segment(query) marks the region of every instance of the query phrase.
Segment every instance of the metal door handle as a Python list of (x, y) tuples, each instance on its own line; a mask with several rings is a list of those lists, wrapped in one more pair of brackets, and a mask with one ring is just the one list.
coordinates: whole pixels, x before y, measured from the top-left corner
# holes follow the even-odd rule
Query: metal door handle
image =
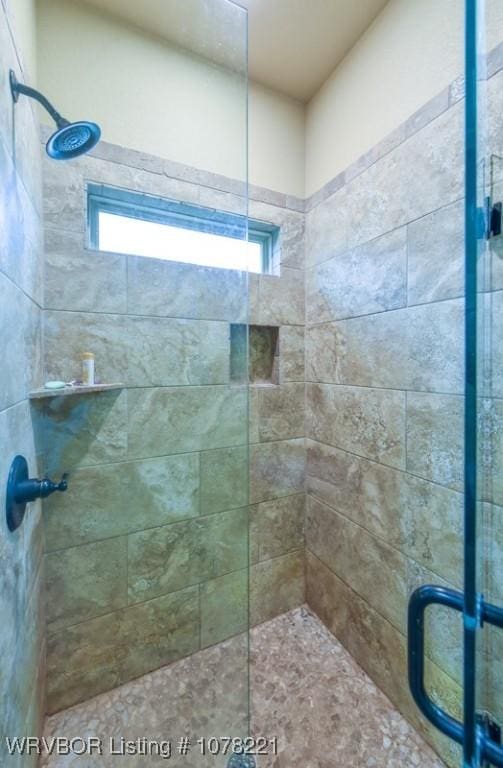
[(435, 604), (445, 606), (463, 612), (463, 594), (454, 590), (432, 585), (424, 585), (414, 591), (409, 601), (408, 614), (408, 673), (410, 690), (417, 705), (425, 717), (442, 732), (459, 743), (463, 743), (464, 729), (463, 724), (445, 712), (431, 700), (426, 691), (424, 681), (424, 616), (427, 606)]
[[(431, 605), (441, 605), (464, 613), (464, 596), (462, 592), (433, 585), (424, 585), (413, 592), (409, 601), (408, 614), (408, 674), (410, 691), (418, 707), (427, 720), (447, 736), (461, 744), (464, 740), (464, 725), (440, 708), (427, 694), (424, 681), (424, 616), (426, 608)], [(478, 726), (477, 739), (481, 757), (499, 768), (503, 767), (503, 747), (490, 738), (482, 726)], [(481, 624), (485, 622), (503, 628), (503, 609), (497, 607), (481, 600), (480, 613)]]

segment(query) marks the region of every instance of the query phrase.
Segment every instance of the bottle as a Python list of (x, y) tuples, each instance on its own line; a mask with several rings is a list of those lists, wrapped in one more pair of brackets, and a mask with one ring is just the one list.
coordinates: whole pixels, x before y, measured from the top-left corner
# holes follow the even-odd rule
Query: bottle
[(89, 386), (95, 384), (95, 358), (93, 353), (88, 352), (84, 352), (81, 357), (82, 365), (82, 377), (83, 385)]

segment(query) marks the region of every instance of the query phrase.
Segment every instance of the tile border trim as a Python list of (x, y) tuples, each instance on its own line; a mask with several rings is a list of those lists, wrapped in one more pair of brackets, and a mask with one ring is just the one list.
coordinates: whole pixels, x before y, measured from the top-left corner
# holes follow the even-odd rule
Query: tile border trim
[[(310, 196), (302, 198), (252, 184), (248, 184), (248, 199), (259, 202), (301, 213), (307, 213), (331, 196), (349, 182), (361, 174), (464, 98), (465, 92), (465, 75), (460, 75), (441, 91), (429, 100), (389, 134)], [(212, 172), (104, 141), (101, 141), (89, 156), (119, 164), (242, 197), (245, 197), (246, 182)], [(490, 79), (503, 69), (503, 41), (485, 56), (486, 79)], [(45, 143), (52, 132), (49, 126), (41, 123), (40, 130), (41, 141)]]
[[(379, 160), (422, 129), (465, 97), (465, 80), (464, 75), (460, 75), (445, 88), (425, 103), (414, 113), (389, 134), (376, 144), (369, 150), (314, 193), (305, 199), (305, 212), (308, 212), (327, 199), (346, 184), (368, 169)], [(486, 78), (488, 80), (503, 70), (503, 43), (500, 43), (485, 56)]]

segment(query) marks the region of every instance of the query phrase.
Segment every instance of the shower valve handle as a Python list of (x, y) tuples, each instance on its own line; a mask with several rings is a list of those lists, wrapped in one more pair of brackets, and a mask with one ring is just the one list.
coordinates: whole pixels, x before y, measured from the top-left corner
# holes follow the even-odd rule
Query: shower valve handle
[(27, 504), (39, 498), (45, 498), (58, 491), (65, 492), (68, 487), (67, 477), (66, 473), (58, 483), (47, 478), (39, 479), (29, 477), (27, 460), (22, 456), (16, 456), (12, 463), (7, 482), (6, 505), (6, 512), (7, 524), (10, 531), (15, 531), (21, 523), (24, 517)]
[(31, 478), (17, 484), (14, 492), (15, 500), (19, 503), (33, 501), (38, 498), (45, 498), (57, 491), (64, 492), (68, 487), (67, 476), (66, 473), (58, 484), (48, 478), (41, 479)]

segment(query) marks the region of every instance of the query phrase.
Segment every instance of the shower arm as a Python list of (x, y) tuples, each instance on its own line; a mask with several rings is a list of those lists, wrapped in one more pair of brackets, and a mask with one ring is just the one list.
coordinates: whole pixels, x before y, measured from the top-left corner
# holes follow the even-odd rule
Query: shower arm
[(58, 128), (64, 127), (70, 124), (69, 121), (62, 117), (45, 96), (35, 89), (19, 82), (13, 70), (10, 70), (9, 75), (11, 92), (14, 103), (17, 103), (20, 93), (34, 99), (39, 102), (54, 120)]

